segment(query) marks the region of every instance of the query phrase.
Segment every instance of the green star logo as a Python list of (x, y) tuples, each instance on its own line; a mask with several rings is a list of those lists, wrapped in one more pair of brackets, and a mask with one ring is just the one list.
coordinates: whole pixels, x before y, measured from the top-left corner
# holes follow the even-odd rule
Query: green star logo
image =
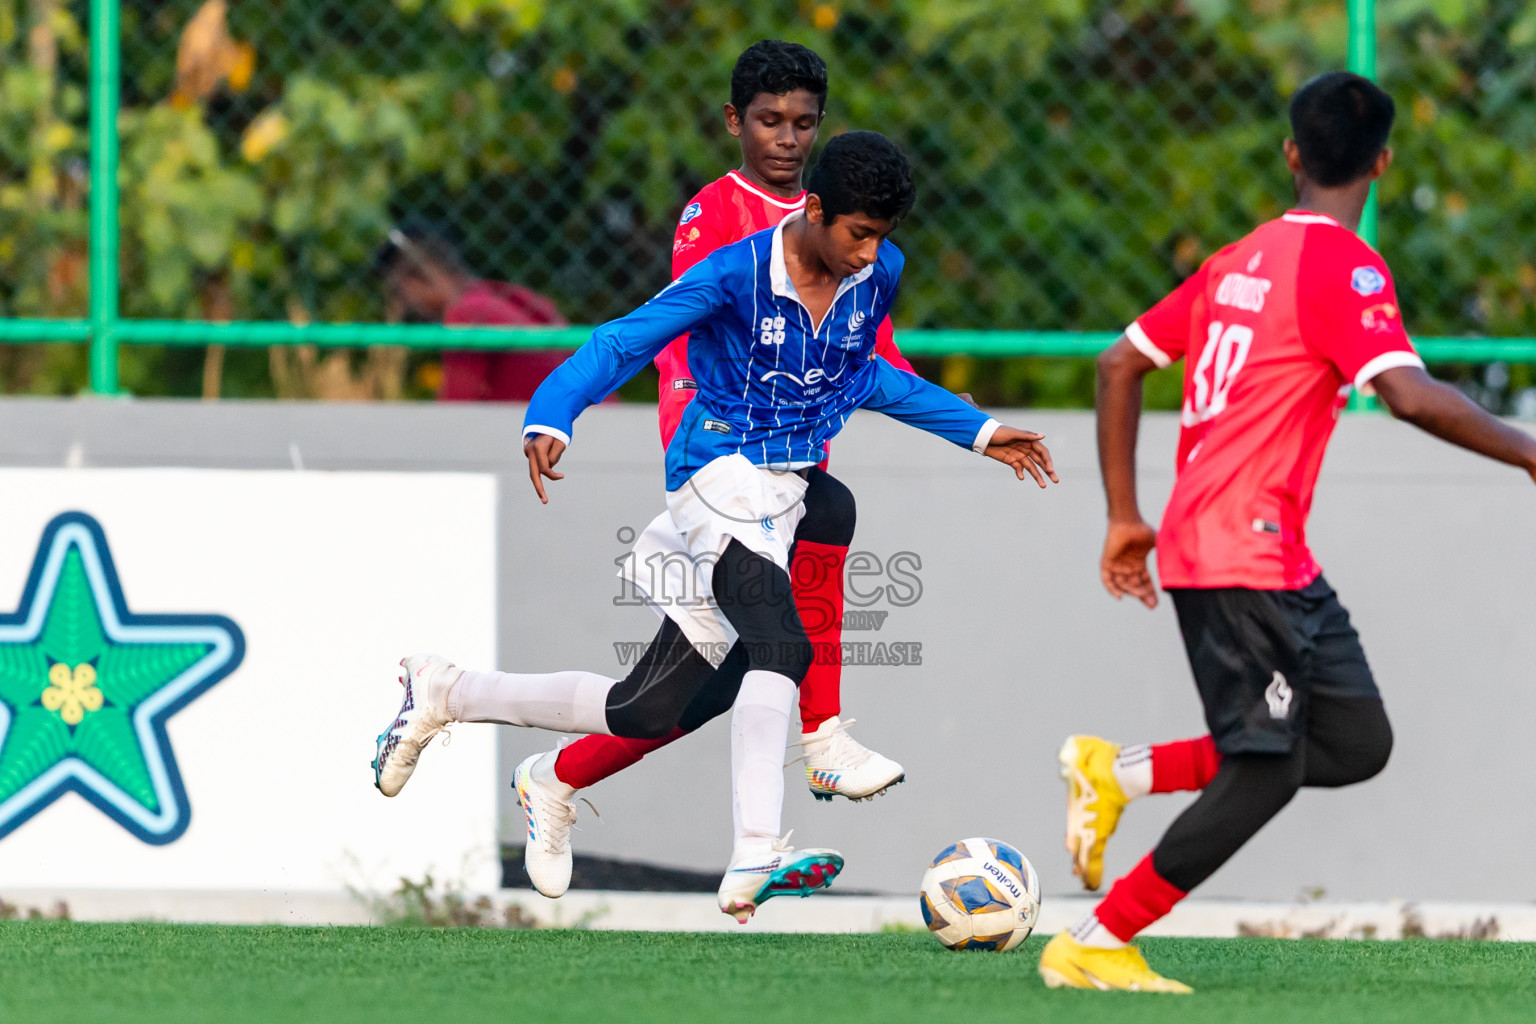
[(146, 843), (166, 844), (182, 835), (190, 821), (190, 808), (164, 725), (171, 716), (233, 671), (243, 659), (244, 638), (236, 623), (219, 615), (136, 615), (129, 612), (101, 525), (87, 514), (69, 511), (51, 520), (44, 532), (17, 612), (0, 616), (0, 840), (69, 791), (77, 792)]

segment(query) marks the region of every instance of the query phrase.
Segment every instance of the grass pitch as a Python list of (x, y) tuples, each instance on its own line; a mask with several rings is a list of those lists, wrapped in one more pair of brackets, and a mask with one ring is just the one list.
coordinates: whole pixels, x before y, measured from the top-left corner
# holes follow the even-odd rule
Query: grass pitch
[(788, 1022), (818, 1024), (971, 1021), (1115, 1021), (1240, 1024), (1336, 1021), (1536, 1021), (1536, 945), (1440, 941), (1352, 942), (1264, 940), (1146, 940), (1145, 947), (1153, 966), (1196, 987), (1194, 997), (1048, 991), (1035, 972), (1042, 936), (1010, 954), (950, 954), (925, 934), (831, 935), (706, 935), (606, 932), (247, 927), (0, 922), (0, 1021), (43, 1022), (339, 1022), (438, 1021), (462, 1024), (485, 1022)]

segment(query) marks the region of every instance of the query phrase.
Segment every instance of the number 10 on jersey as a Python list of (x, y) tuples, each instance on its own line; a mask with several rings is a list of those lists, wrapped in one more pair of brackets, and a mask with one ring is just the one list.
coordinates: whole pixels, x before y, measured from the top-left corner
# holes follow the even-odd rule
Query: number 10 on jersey
[(1207, 341), (1202, 350), (1193, 375), (1193, 394), (1186, 397), (1182, 415), (1183, 426), (1191, 427), (1210, 420), (1225, 410), (1231, 385), (1245, 363), (1254, 337), (1252, 328), (1239, 324), (1226, 325), (1218, 320), (1209, 324)]

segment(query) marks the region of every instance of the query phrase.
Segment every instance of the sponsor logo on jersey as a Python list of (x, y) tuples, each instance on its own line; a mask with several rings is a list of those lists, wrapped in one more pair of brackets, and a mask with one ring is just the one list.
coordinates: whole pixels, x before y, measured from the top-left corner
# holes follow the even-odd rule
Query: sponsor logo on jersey
[(783, 345), (786, 339), (786, 318), (782, 316), (763, 317), (759, 326), (760, 330), (759, 339), (760, 343), (766, 345)]
[(1362, 266), (1354, 269), (1351, 276), (1351, 288), (1362, 296), (1368, 297), (1382, 292), (1386, 285), (1386, 278), (1377, 268), (1370, 266)]
[(1251, 259), (1247, 265), (1247, 272), (1251, 274), (1255, 273), (1261, 264), (1264, 252), (1260, 251)]
[(1366, 308), (1361, 315), (1361, 324), (1365, 329), (1381, 333), (1390, 332), (1393, 328), (1393, 322), (1397, 319), (1399, 310), (1393, 303), (1382, 303)]
[(765, 383), (777, 377), (784, 377), (806, 389), (823, 381), (836, 381), (842, 374), (843, 370), (839, 370), (837, 374), (830, 374), (820, 367), (808, 370), (803, 379), (787, 371), (777, 370), (769, 371), (760, 378), (760, 382)]
[(1293, 693), (1292, 689), (1279, 671), (1274, 671), (1272, 680), (1266, 689), (1264, 695), (1268, 708), (1270, 719), (1283, 720), (1289, 717)]
[(1252, 520), (1251, 528), (1255, 532), (1273, 534), (1279, 534), (1281, 531), (1280, 524), (1260, 518), (1256, 518)]
[(686, 207), (681, 216), (680, 221), (680, 225), (685, 225), (697, 217), (702, 213), (702, 208), (700, 204), (695, 202)]
[(695, 380), (684, 378), (674, 380), (672, 386), (674, 391), (687, 390), (697, 390), (698, 386)]
[(702, 426), (702, 430), (724, 434), (731, 434), (731, 427), (726, 423), (715, 419), (704, 419)]
[(694, 228), (689, 231), (686, 237), (680, 237), (674, 240), (673, 253), (676, 254), (689, 247), (699, 239), (700, 233), (698, 228)]
[(1230, 306), (1251, 312), (1261, 312), (1264, 306), (1267, 294), (1272, 289), (1272, 282), (1268, 279), (1250, 276), (1238, 273), (1228, 273), (1222, 280), (1218, 288), (1215, 301), (1219, 304)]

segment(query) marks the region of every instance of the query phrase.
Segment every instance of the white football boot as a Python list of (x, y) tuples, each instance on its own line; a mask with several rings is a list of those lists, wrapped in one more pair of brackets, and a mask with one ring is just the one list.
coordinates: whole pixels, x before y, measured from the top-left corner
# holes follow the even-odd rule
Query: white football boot
[(577, 819), (577, 808), (573, 802), (563, 799), (548, 786), (533, 777), (534, 763), (548, 754), (535, 754), (524, 760), (515, 771), (513, 785), (526, 817), (527, 840), (524, 852), (525, 867), (535, 889), (546, 897), (558, 898), (568, 890), (572, 874), (572, 853), (568, 836)]
[(442, 656), (417, 654), (408, 657), (399, 662), (406, 672), (398, 678), (405, 691), (401, 707), (389, 726), (377, 737), (376, 756), (372, 763), (376, 786), (387, 798), (397, 795), (412, 775), (422, 751), (439, 732), (445, 732), (451, 721), (447, 707), (447, 695), (462, 672)]
[(817, 799), (830, 801), (837, 795), (856, 801), (872, 798), (904, 780), (904, 770), (900, 764), (865, 747), (850, 736), (847, 729), (856, 720), (832, 717), (821, 724), (815, 732), (803, 734), (799, 745), (804, 749), (805, 772), (810, 790)]
[(804, 897), (817, 890), (829, 887), (845, 865), (842, 854), (830, 849), (811, 849), (796, 851), (788, 844), (790, 833), (782, 838), (758, 848), (745, 850), (734, 857), (725, 874), (717, 894), (717, 901), (722, 912), (731, 915), (741, 924), (746, 924), (760, 904), (774, 896), (792, 894)]

